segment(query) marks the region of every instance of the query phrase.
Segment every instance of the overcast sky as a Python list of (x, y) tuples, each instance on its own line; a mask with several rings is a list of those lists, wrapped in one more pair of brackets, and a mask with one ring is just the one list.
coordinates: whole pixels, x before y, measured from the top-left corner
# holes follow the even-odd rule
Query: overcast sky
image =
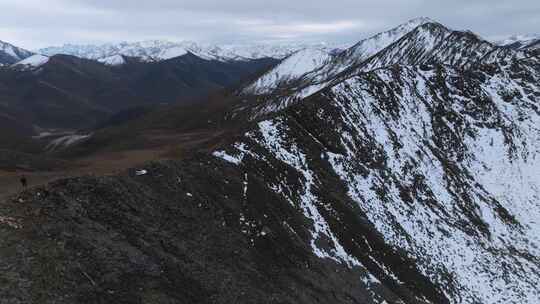
[(422, 16), (430, 17), (454, 29), (469, 29), (487, 38), (519, 34), (540, 34), (540, 0), (377, 0), (373, 1), (353, 0), (161, 0), (145, 1), (121, 0), (0, 0), (0, 39), (30, 49), (67, 43), (93, 43), (163, 39), (175, 41), (186, 40), (221, 43), (237, 43), (291, 40), (300, 41), (354, 42), (373, 33), (390, 28), (412, 18)]

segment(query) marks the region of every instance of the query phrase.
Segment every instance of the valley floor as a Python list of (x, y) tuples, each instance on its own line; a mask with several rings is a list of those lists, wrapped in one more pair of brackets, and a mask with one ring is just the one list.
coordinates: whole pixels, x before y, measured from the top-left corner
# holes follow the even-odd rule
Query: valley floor
[(83, 148), (81, 155), (74, 157), (69, 161), (62, 159), (62, 161), (67, 161), (67, 168), (45, 171), (39, 170), (19, 172), (12, 170), (6, 170), (0, 169), (0, 202), (22, 190), (19, 179), (22, 173), (27, 177), (30, 187), (41, 186), (60, 179), (89, 175), (94, 176), (113, 175), (130, 168), (134, 168), (146, 162), (173, 159), (181, 159), (195, 151), (207, 150), (225, 137), (224, 131), (214, 131), (202, 130), (184, 132), (165, 130), (146, 130), (139, 135), (140, 145), (151, 148), (135, 148), (127, 149), (122, 147), (134, 145), (128, 136), (113, 140), (119, 147), (112, 145), (111, 150), (93, 150), (92, 146)]

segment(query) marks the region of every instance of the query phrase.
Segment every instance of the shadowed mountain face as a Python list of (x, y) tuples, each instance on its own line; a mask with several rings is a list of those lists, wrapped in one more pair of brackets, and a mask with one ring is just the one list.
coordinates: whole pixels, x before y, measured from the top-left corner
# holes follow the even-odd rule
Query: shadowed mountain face
[(0, 69), (0, 103), (12, 111), (18, 113), (18, 119), (23, 123), (44, 128), (67, 128), (74, 129), (91, 127), (119, 111), (145, 105), (152, 105), (194, 102), (217, 91), (236, 84), (275, 63), (275, 59), (264, 59), (248, 61), (224, 62), (204, 60), (191, 54), (156, 63), (143, 63), (133, 58), (126, 58), (126, 64), (115, 67), (107, 66), (94, 61), (63, 55), (52, 56), (49, 61), (37, 68), (8, 68)]
[[(370, 276), (360, 268), (353, 269), (314, 257), (309, 246), (311, 222), (296, 211), (296, 207), (270, 189), (259, 174), (245, 172), (214, 157), (204, 156), (187, 161), (150, 164), (121, 176), (109, 178), (86, 178), (61, 181), (23, 196), (11, 203), (2, 204), (0, 230), (2, 244), (0, 266), (15, 270), (1, 273), (4, 283), (0, 288), (0, 295), (12, 303), (100, 303), (135, 303), (139, 302), (160, 303), (312, 303), (317, 301), (343, 303), (380, 303), (376, 299), (397, 299), (395, 293), (383, 287), (368, 288), (369, 281), (362, 283), (359, 278)], [(33, 281), (39, 277), (50, 278), (42, 281)]]
[[(537, 285), (540, 278), (540, 206), (540, 162), (540, 59), (531, 53), (493, 46), (471, 33), (447, 31), (439, 24), (422, 24), (372, 56), (325, 80), (290, 89), (290, 97), (283, 99), (283, 91), (264, 100), (241, 94), (222, 114), (222, 127), (235, 126), (206, 153), (196, 153), (183, 160), (145, 164), (114, 177), (69, 179), (23, 193), (0, 206), (1, 269), (10, 269), (1, 277), (6, 283), (0, 293), (12, 303), (39, 302), (46, 303), (147, 302), (170, 303), (491, 303), (535, 304), (540, 296)], [(158, 121), (153, 114), (143, 119)]]

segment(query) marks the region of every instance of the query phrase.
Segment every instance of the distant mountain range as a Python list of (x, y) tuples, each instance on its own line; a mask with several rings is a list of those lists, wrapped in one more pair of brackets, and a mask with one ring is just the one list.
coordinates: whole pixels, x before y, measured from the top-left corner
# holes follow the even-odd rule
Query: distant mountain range
[(157, 40), (139, 42), (96, 45), (66, 45), (59, 47), (51, 47), (38, 50), (37, 53), (47, 55), (66, 54), (88, 59), (94, 59), (109, 64), (121, 64), (123, 60), (119, 60), (119, 56), (138, 57), (145, 61), (158, 61), (165, 60), (184, 55), (189, 52), (208, 60), (231, 61), (259, 59), (262, 58), (270, 58), (281, 59), (300, 49), (315, 47), (324, 48), (329, 50), (341, 47), (336, 45), (316, 44), (265, 44), (243, 45), (206, 45), (188, 41), (179, 43)]
[(167, 104), (190, 104), (219, 91), (241, 83), (276, 64), (278, 60), (267, 58), (239, 61), (210, 61), (188, 53), (181, 56), (157, 62), (146, 62), (134, 57), (122, 57), (124, 63), (120, 66), (108, 66), (97, 61), (66, 55), (55, 55), (51, 57), (35, 54), (7, 67), (0, 68), (0, 125), (7, 127), (0, 129), (0, 147), (19, 147), (20, 143), (49, 129), (65, 129), (72, 130), (92, 128), (122, 111), (143, 106), (155, 106)]
[(49, 57), (56, 55), (69, 55), (85, 59), (95, 60), (108, 65), (120, 65), (125, 63), (125, 57), (133, 57), (145, 62), (156, 62), (170, 59), (191, 53), (205, 60), (230, 61), (237, 61), (267, 58), (282, 59), (299, 50), (310, 48), (317, 48), (329, 51), (346, 49), (349, 45), (343, 44), (309, 43), (263, 44), (241, 44), (221, 45), (201, 44), (189, 41), (179, 42), (173, 42), (161, 40), (149, 40), (151, 41), (111, 43), (99, 45), (84, 45), (68, 44), (57, 47), (48, 47), (33, 51), (28, 51), (0, 41), (0, 65), (11, 65), (37, 54)]
[[(327, 53), (337, 53), (341, 50), (348, 49), (352, 44), (306, 43), (227, 44), (221, 45), (203, 44), (190, 41), (174, 42), (163, 40), (147, 40), (149, 41), (110, 43), (98, 45), (68, 44), (43, 48), (33, 51), (28, 51), (5, 42), (0, 41), (0, 65), (9, 65), (14, 64), (35, 54), (45, 55), (49, 57), (60, 54), (75, 56), (81, 58), (95, 60), (108, 65), (120, 65), (126, 62), (124, 57), (136, 57), (145, 62), (153, 62), (165, 60), (181, 56), (189, 52), (207, 60), (232, 61), (266, 58), (283, 59), (296, 52), (307, 49), (321, 50)], [(362, 58), (377, 51), (382, 49), (402, 34), (423, 23), (430, 22), (429, 18), (422, 18), (414, 19), (389, 31), (383, 32), (364, 40), (348, 51), (356, 53), (354, 58)], [(516, 48), (540, 48), (540, 35), (515, 35), (505, 39), (494, 41), (494, 44)]]
[(511, 36), (505, 39), (495, 41), (495, 43), (499, 45), (506, 46), (518, 49), (526, 48), (533, 49), (540, 49), (540, 34), (535, 35), (517, 35)]

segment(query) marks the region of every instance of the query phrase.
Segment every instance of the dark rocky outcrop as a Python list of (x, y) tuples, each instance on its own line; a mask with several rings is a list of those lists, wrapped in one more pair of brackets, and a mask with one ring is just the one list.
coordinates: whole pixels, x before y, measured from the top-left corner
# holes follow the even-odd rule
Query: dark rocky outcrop
[(306, 219), (299, 215), (293, 206), (266, 187), (263, 177), (254, 172), (248, 174), (250, 185), (244, 197), (244, 172), (213, 157), (201, 156), (190, 161), (154, 163), (117, 177), (87, 177), (62, 180), (17, 196), (0, 207), (1, 260), (0, 297), (7, 303), (376, 303), (375, 299), (396, 299), (392, 292), (382, 286), (370, 289), (361, 282), (362, 269), (350, 269), (334, 262), (317, 259), (306, 245), (309, 235)]

